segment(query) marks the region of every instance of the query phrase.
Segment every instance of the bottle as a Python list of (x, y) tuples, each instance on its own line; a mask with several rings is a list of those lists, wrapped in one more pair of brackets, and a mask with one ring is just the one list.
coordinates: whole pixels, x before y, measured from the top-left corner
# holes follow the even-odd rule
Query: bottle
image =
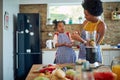
[(69, 24), (72, 24), (72, 18), (69, 19)]
[(115, 80), (120, 80), (120, 56), (116, 56), (118, 57), (114, 57), (111, 63), (112, 72), (116, 74), (117, 75), (117, 79)]

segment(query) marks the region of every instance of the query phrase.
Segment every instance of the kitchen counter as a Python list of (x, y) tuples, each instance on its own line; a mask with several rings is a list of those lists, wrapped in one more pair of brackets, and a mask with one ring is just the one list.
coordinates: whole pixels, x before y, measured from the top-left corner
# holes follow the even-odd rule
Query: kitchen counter
[[(56, 48), (50, 49), (46, 48), (42, 48), (42, 51), (56, 51), (58, 49)], [(76, 51), (77, 50), (78, 51), (80, 49), (76, 48), (72, 48)]]
[(102, 48), (102, 50), (120, 50), (120, 48)]
[[(105, 47), (107, 48), (102, 48), (102, 50), (120, 50), (120, 48), (116, 48), (108, 47), (109, 48)], [(50, 49), (44, 48), (41, 50), (46, 51), (56, 51), (58, 49), (56, 48)], [(77, 48), (72, 48), (76, 51), (79, 51), (79, 49)]]
[[(41, 67), (45, 65), (42, 64), (34, 64), (32, 67), (25, 80), (34, 80), (35, 77), (39, 76), (40, 73), (38, 72), (34, 72), (37, 70)], [(56, 65), (56, 67), (62, 67), (67, 65), (68, 67), (68, 65), (73, 66), (75, 65), (73, 64), (58, 64), (60, 65)]]
[[(38, 68), (45, 66), (42, 64), (34, 64), (32, 67), (25, 80), (35, 80), (33, 79), (37, 77), (41, 74), (37, 71), (36, 73), (36, 70), (40, 69)], [(65, 66), (74, 66), (72, 67), (76, 66), (73, 64), (57, 64), (56, 67), (59, 68), (57, 67), (61, 68)], [(108, 69), (106, 66), (105, 70), (107, 71), (111, 68), (108, 67)], [(94, 71), (96, 70), (95, 68)], [(103, 67), (103, 69), (104, 69), (104, 68)]]

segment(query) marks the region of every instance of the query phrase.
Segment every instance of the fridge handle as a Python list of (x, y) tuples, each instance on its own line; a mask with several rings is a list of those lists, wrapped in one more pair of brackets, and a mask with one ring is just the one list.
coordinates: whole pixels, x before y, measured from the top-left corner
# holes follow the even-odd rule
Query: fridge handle
[(18, 31), (16, 31), (16, 53), (18, 53)]
[(18, 59), (18, 55), (16, 55), (16, 68), (18, 69), (19, 68)]

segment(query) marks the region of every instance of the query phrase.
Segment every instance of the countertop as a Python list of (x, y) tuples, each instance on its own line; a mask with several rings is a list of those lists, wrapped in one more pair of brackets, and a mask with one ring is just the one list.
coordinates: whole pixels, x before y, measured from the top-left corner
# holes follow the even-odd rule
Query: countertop
[[(39, 69), (45, 65), (42, 64), (34, 64), (30, 70), (30, 71), (27, 76), (25, 80), (33, 80), (41, 74), (38, 72), (38, 68)], [(57, 68), (61, 68), (65, 66), (71, 66), (75, 67), (75, 65), (73, 64), (57, 64), (56, 66)], [(109, 69), (109, 67), (106, 67), (105, 70), (108, 71)], [(94, 71), (96, 70), (95, 68)], [(37, 69), (37, 73), (36, 71)], [(103, 67), (103, 69), (104, 69), (104, 68)]]
[[(120, 50), (120, 48), (107, 47), (105, 48), (106, 47), (102, 48), (103, 51), (108, 50)], [(49, 49), (47, 48), (43, 48), (42, 51), (56, 51), (57, 49), (58, 48)], [(76, 51), (79, 51), (79, 49), (77, 48), (72, 48)]]
[[(42, 51), (56, 51), (58, 49), (56, 48), (50, 49), (46, 48), (42, 48)], [(72, 48), (76, 51), (80, 49), (77, 48)]]
[(120, 50), (120, 48), (102, 48), (102, 50)]
[[(39, 76), (40, 73), (35, 71), (39, 69), (39, 68), (45, 66), (42, 64), (34, 64), (30, 70), (30, 71), (27, 76), (25, 80), (34, 80), (34, 78)], [(58, 64), (60, 65), (56, 65), (56, 67), (62, 67), (68, 65), (66, 66), (70, 65), (68, 66), (74, 66), (74, 64)]]

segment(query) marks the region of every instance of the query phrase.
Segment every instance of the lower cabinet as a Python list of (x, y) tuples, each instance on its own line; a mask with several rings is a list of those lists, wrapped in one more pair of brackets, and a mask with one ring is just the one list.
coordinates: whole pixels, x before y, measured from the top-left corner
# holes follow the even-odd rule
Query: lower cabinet
[(56, 51), (43, 51), (42, 56), (42, 60), (43, 58), (42, 63), (43, 64), (53, 64), (54, 62)]
[[(42, 57), (43, 61), (42, 59), (42, 64), (54, 64), (55, 54), (56, 56), (56, 51), (43, 51), (42, 53)], [(77, 50), (75, 51), (76, 55), (76, 60), (78, 60), (78, 55), (79, 51)]]
[(102, 54), (103, 61), (102, 61), (104, 65), (111, 65), (112, 59), (115, 57), (120, 56), (120, 50), (104, 50), (103, 49)]
[[(105, 65), (111, 65), (111, 62), (114, 57), (120, 56), (120, 50), (103, 50), (102, 53), (102, 63)], [(42, 64), (54, 64), (55, 54), (56, 56), (56, 51), (43, 51), (42, 58)], [(76, 60), (78, 60), (79, 50), (75, 50), (76, 56)]]

